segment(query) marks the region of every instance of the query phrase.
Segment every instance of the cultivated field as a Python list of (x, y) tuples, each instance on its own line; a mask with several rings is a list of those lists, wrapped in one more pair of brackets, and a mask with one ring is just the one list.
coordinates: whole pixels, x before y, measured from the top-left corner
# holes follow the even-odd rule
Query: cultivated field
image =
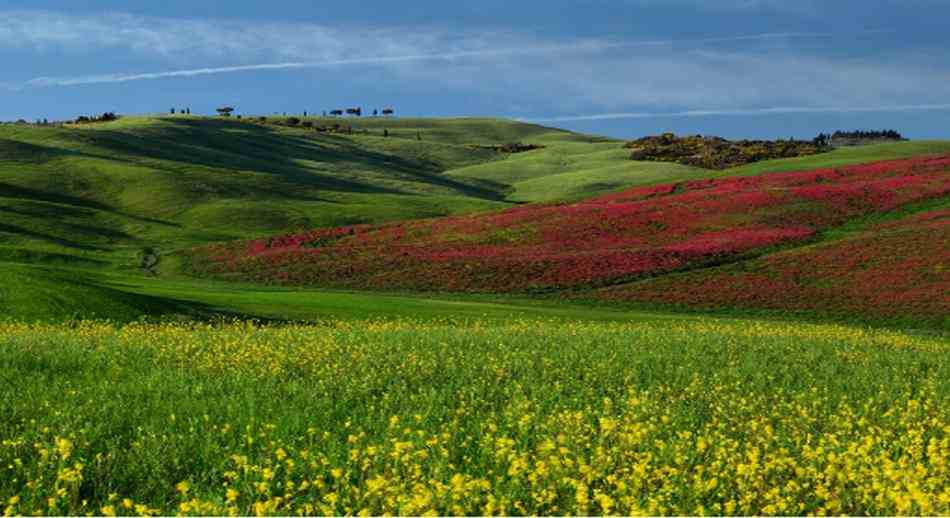
[(329, 321), (317, 326), (256, 327), (249, 324), (203, 325), (0, 325), (2, 379), (18, 388), (2, 392), (0, 496), (8, 514), (427, 514), (809, 514), (934, 514), (950, 512), (950, 366), (945, 360), (950, 342), (943, 338), (838, 326), (702, 319), (636, 323), (429, 321), (396, 320), (368, 322)]

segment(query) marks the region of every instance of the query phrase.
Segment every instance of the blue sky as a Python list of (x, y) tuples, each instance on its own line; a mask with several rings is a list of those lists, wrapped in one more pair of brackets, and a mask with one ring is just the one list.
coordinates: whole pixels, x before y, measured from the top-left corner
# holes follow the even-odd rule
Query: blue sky
[(740, 137), (809, 137), (823, 130), (892, 127), (913, 138), (950, 138), (950, 38), (945, 26), (950, 16), (950, 0), (585, 0), (376, 1), (316, 2), (311, 0), (221, 1), (0, 0), (0, 119), (60, 119), (101, 112), (152, 113), (188, 105), (196, 113), (209, 113), (224, 103), (250, 114), (317, 112), (356, 105), (368, 109), (392, 106), (399, 114), (429, 116), (502, 116), (535, 121), (587, 132), (626, 137), (669, 131)]

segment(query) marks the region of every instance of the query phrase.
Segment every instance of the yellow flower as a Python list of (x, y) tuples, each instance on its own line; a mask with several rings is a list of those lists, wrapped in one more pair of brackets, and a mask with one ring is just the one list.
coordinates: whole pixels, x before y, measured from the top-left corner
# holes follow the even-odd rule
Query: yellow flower
[(182, 481), (175, 485), (176, 490), (184, 496), (185, 494), (186, 496), (190, 489), (190, 483), (187, 481)]
[(74, 445), (69, 439), (63, 438), (56, 438), (56, 450), (63, 460), (65, 460), (69, 458), (73, 450)]
[(113, 517), (116, 516), (115, 508), (111, 505), (106, 505), (101, 508), (101, 512), (103, 516)]

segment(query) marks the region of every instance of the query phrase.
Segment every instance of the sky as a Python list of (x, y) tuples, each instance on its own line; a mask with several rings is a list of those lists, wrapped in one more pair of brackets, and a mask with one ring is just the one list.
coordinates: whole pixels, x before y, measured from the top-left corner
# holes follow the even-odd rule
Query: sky
[(365, 112), (390, 106), (401, 116), (485, 116), (513, 118), (585, 132), (627, 138), (668, 131), (739, 138), (806, 138), (838, 129), (894, 128), (911, 138), (950, 138), (950, 30), (950, 0), (459, 0), (429, 0), (318, 2), (310, 0), (162, 0), (0, 0), (0, 120), (58, 120), (111, 111), (123, 114), (167, 113), (173, 106), (207, 114), (226, 104), (245, 114), (308, 113), (359, 106)]

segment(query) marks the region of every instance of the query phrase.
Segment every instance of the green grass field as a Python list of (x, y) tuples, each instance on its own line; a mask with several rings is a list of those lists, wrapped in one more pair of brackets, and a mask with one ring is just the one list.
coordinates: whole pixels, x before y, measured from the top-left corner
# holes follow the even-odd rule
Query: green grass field
[(32, 249), (95, 258), (123, 248), (150, 243), (168, 248), (239, 237), (249, 232), (262, 235), (304, 228), (422, 217), (505, 207), (501, 194), (442, 176), (445, 169), (496, 159), (493, 152), (447, 143), (365, 137), (350, 138), (234, 121), (184, 118), (130, 119), (69, 129), (0, 127), (0, 194), (3, 198), (5, 249)]
[(449, 169), (500, 160), (496, 152), (469, 146), (533, 138), (553, 141), (583, 137), (559, 130), (496, 120), (389, 120), (385, 125), (394, 127), (391, 139), (371, 134), (321, 135), (311, 131), (241, 121), (185, 117), (127, 118), (114, 122), (69, 128), (0, 125), (0, 275), (6, 282), (0, 304), (4, 315), (18, 318), (111, 317), (123, 320), (156, 313), (178, 312), (190, 303), (131, 293), (105, 286), (103, 272), (137, 273), (142, 251), (148, 246), (162, 252), (161, 269), (168, 273), (176, 250), (204, 243), (346, 224), (371, 223), (497, 209), (512, 205), (502, 192), (442, 174)]
[(602, 321), (659, 320), (683, 317), (668, 312), (632, 311), (605, 306), (540, 299), (446, 294), (382, 293), (300, 289), (208, 280), (149, 278), (117, 274), (99, 278), (103, 287), (142, 297), (166, 301), (165, 314), (172, 317), (193, 315), (204, 317), (215, 315), (249, 317), (262, 320), (292, 321), (359, 320), (410, 318), (429, 321), (449, 317), (460, 320), (506, 321), (515, 318), (542, 318), (560, 320)]
[(0, 382), (17, 388), (0, 392), (0, 466), (0, 492), (6, 514), (401, 514), (739, 514), (943, 514), (950, 511), (950, 366), (945, 359), (950, 342), (943, 338), (838, 326), (690, 319), (619, 323), (516, 319), (506, 321), (396, 321), (327, 322), (318, 326), (115, 325), (90, 323), (44, 326), (0, 323)]
[[(329, 134), (250, 121), (177, 116), (173, 117), (128, 117), (115, 122), (68, 128), (0, 125), (0, 277), (5, 281), (0, 306), (5, 316), (30, 319), (110, 316), (125, 321), (147, 315), (204, 314), (211, 311), (272, 317), (284, 311), (293, 318), (351, 315), (346, 303), (327, 303), (338, 310), (326, 311), (320, 295), (286, 290), (264, 297), (222, 295), (200, 283), (176, 276), (176, 251), (195, 245), (355, 223), (374, 223), (501, 209), (517, 203), (571, 201), (627, 187), (718, 175), (747, 174), (830, 166), (950, 151), (948, 142), (912, 142), (846, 149), (803, 159), (771, 161), (718, 174), (674, 164), (630, 161), (620, 142), (524, 123), (494, 119), (308, 118), (317, 125), (352, 124), (352, 135)], [(391, 306), (426, 312), (416, 298), (394, 295), (348, 294), (365, 315)], [(161, 280), (143, 278), (138, 268), (145, 247), (159, 249)], [(545, 145), (544, 149), (508, 155), (476, 147), (516, 141)], [(133, 280), (114, 284), (113, 275)], [(451, 314), (458, 306), (443, 309)]]
[(522, 202), (547, 202), (576, 200), (632, 186), (678, 181), (703, 175), (701, 170), (676, 164), (631, 161), (621, 142), (591, 143), (572, 142), (512, 156), (501, 162), (474, 165), (449, 171), (448, 175), (455, 178), (477, 180), (504, 190), (510, 200)]
[(950, 141), (913, 141), (840, 148), (830, 152), (821, 154), (795, 158), (772, 160), (750, 164), (717, 172), (716, 176), (729, 176), (752, 175), (773, 172), (808, 170), (822, 168), (831, 168), (877, 161), (906, 158), (915, 156), (936, 155), (950, 153)]
[[(477, 164), (500, 168), (497, 176), (511, 173), (506, 165), (519, 159), (474, 146), (517, 141), (544, 143), (556, 157), (587, 153), (598, 139), (534, 125), (491, 119), (367, 119), (343, 121), (356, 127), (352, 135), (322, 134), (309, 130), (235, 120), (184, 117), (128, 118), (113, 122), (75, 127), (0, 126), (0, 259), (88, 265), (104, 262), (126, 268), (140, 248), (151, 246), (170, 251), (202, 243), (289, 232), (308, 228), (379, 222), (499, 209), (518, 201), (533, 201), (521, 196), (509, 196), (507, 183), (450, 173)], [(629, 162), (613, 152), (613, 163)], [(542, 193), (537, 199), (552, 199), (551, 193)], [(384, 126), (391, 133), (389, 138), (381, 137)]]
[[(0, 382), (0, 502), (5, 515), (371, 515), (950, 514), (950, 341), (945, 330), (903, 322), (866, 321), (876, 327), (804, 321), (828, 317), (728, 308), (715, 315), (577, 298), (315, 290), (193, 279), (182, 274), (183, 250), (197, 245), (325, 227), (492, 211), (530, 202), (569, 202), (632, 186), (826, 167), (950, 151), (950, 142), (911, 142), (840, 150), (802, 159), (771, 161), (717, 173), (668, 163), (631, 162), (620, 141), (497, 119), (308, 119), (318, 124), (352, 124), (353, 134), (324, 134), (257, 121), (178, 117), (134, 117), (76, 128), (0, 126)], [(947, 197), (844, 223), (803, 246), (802, 252), (874, 236), (875, 228), (947, 208)], [(545, 148), (509, 156), (479, 147), (514, 142), (541, 144)], [(139, 267), (145, 247), (161, 252), (156, 275)]]

